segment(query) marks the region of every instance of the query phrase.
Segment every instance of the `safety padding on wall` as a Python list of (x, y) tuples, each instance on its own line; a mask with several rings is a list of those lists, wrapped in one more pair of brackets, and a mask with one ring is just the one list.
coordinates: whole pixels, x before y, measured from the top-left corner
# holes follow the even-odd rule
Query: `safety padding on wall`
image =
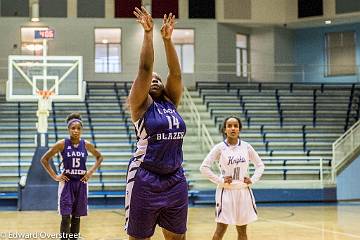
[[(47, 147), (38, 147), (35, 152), (33, 157), (32, 162), (27, 175), (25, 186), (19, 184), (18, 205), (18, 210), (24, 211), (27, 210), (57, 210), (57, 201), (58, 183), (51, 178), (40, 163), (40, 160), (43, 155), (48, 149)], [(51, 160), (51, 167), (55, 170), (53, 162)]]

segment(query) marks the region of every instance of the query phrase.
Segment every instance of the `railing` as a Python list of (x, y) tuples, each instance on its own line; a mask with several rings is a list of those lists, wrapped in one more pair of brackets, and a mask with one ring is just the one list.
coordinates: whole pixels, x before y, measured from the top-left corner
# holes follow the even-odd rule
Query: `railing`
[(17, 118), (18, 124), (18, 128), (17, 145), (17, 149), (18, 157), (17, 155), (18, 165), (18, 176), (20, 179), (21, 175), (21, 104), (19, 101), (17, 104), (17, 114), (18, 120)]
[(353, 103), (355, 88), (355, 84), (353, 84), (351, 90), (351, 94), (350, 92), (348, 107), (346, 117), (345, 129), (343, 130), (347, 131), (349, 125), (351, 112)]
[[(52, 116), (54, 127), (55, 142), (57, 142), (59, 140), (58, 133), (57, 121), (56, 118), (57, 120), (56, 113), (56, 107), (55, 102), (51, 102), (52, 106), (51, 110), (52, 112)], [(56, 161), (57, 161), (57, 165), (60, 166), (61, 162), (59, 154), (57, 154)], [(59, 168), (55, 168), (59, 171), (61, 170)]]
[(317, 89), (314, 89), (313, 92), (313, 127), (316, 127), (317, 111)]
[[(191, 113), (190, 116), (190, 121), (197, 126), (197, 135), (198, 139), (201, 144), (202, 150), (206, 151), (211, 150), (211, 149), (214, 144), (214, 142), (205, 124), (202, 123), (200, 115), (191, 97), (189, 92), (186, 87), (184, 87), (184, 91), (182, 101), (184, 108), (185, 111), (189, 111)], [(207, 149), (204, 148), (206, 147)]]
[[(287, 158), (281, 157), (262, 157), (262, 159), (265, 163), (268, 162), (275, 162), (275, 161), (279, 162), (279, 166), (271, 166), (265, 167), (265, 171), (278, 170), (283, 171), (284, 176), (284, 180), (288, 180), (286, 175), (292, 175), (286, 172), (290, 171), (295, 170), (315, 171), (318, 173), (319, 177), (317, 181), (322, 185), (327, 184), (334, 184), (335, 182), (333, 171), (333, 169), (331, 166), (331, 159), (326, 159), (322, 157), (285, 157)], [(311, 165), (300, 165), (302, 166), (296, 165), (292, 166), (292, 163), (296, 163), (296, 161), (305, 161), (309, 163), (312, 162), (315, 164)], [(314, 180), (308, 180), (310, 181), (314, 182)], [(306, 182), (307, 180), (301, 180)], [(268, 180), (269, 182), (272, 180)]]
[(119, 108), (120, 113), (124, 122), (127, 134), (128, 134), (128, 140), (130, 145), (131, 143), (131, 151), (134, 152), (136, 147), (136, 142), (133, 141), (131, 133), (132, 132), (131, 127), (129, 123), (128, 117), (126, 117), (126, 108), (128, 108), (127, 104), (122, 101), (119, 91), (119, 89), (123, 88), (127, 94), (128, 96), (128, 85), (133, 83), (129, 82), (126, 82), (124, 83), (114, 83), (114, 89), (117, 101)]
[(335, 173), (350, 160), (349, 157), (353, 155), (355, 150), (359, 148), (360, 146), (360, 120), (359, 120), (348, 130), (339, 138), (334, 142), (332, 147), (333, 151), (333, 159), (334, 163), (333, 165), (334, 169), (334, 173)]
[(212, 150), (211, 149), (214, 145), (213, 139), (212, 138), (205, 124), (201, 124), (202, 128), (201, 134), (202, 133), (200, 137), (202, 138), (201, 141), (201, 145), (202, 149), (205, 149), (205, 145), (206, 146), (208, 150)]
[(92, 141), (95, 147), (97, 147), (96, 139), (95, 136), (94, 131), (94, 127), (92, 123), (92, 120), (91, 113), (88, 101), (89, 96), (90, 92), (89, 94), (89, 88), (86, 89), (85, 103), (87, 115), (89, 125)]

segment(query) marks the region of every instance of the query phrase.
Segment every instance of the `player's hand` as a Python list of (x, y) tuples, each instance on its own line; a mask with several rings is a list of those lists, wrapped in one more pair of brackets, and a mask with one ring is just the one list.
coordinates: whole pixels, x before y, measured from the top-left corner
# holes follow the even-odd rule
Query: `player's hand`
[(232, 182), (232, 176), (224, 176), (224, 183), (226, 183), (231, 184)]
[(61, 182), (65, 182), (69, 181), (69, 178), (63, 173), (61, 174), (56, 176), (55, 181)]
[(244, 177), (244, 183), (248, 184), (252, 184), (251, 178), (247, 177)]
[(161, 28), (161, 32), (162, 38), (166, 40), (170, 40), (172, 35), (172, 33), (174, 29), (175, 23), (176, 25), (175, 18), (175, 14), (174, 16), (171, 12), (168, 16), (165, 14), (164, 13), (163, 23)]
[(143, 6), (142, 5), (141, 10), (139, 8), (135, 7), (135, 11), (133, 11), (133, 13), (137, 18), (137, 22), (139, 22), (142, 26), (143, 27), (145, 32), (149, 32), (153, 30), (153, 20), (149, 12)]
[(80, 179), (81, 182), (85, 183), (89, 182), (88, 181), (91, 177), (93, 173), (92, 171), (87, 171), (85, 175)]

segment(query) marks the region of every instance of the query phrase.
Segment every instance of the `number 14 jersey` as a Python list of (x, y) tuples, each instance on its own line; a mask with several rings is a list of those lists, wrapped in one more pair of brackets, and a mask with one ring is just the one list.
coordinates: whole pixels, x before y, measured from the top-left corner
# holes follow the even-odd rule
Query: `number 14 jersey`
[(183, 161), (182, 145), (186, 130), (185, 122), (176, 110), (175, 105), (168, 101), (164, 100), (154, 100), (153, 102), (145, 113), (144, 116), (134, 123), (137, 139), (137, 148), (133, 157), (141, 161), (142, 161), (142, 167), (160, 175), (172, 173), (176, 171), (181, 165)]

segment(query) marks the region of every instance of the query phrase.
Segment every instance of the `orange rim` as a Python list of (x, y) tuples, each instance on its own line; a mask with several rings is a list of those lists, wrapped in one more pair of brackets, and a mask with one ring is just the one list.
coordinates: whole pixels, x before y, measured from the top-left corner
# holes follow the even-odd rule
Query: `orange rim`
[(37, 93), (38, 95), (44, 97), (42, 98), (46, 99), (55, 94), (53, 91), (45, 90), (41, 90), (37, 91)]

